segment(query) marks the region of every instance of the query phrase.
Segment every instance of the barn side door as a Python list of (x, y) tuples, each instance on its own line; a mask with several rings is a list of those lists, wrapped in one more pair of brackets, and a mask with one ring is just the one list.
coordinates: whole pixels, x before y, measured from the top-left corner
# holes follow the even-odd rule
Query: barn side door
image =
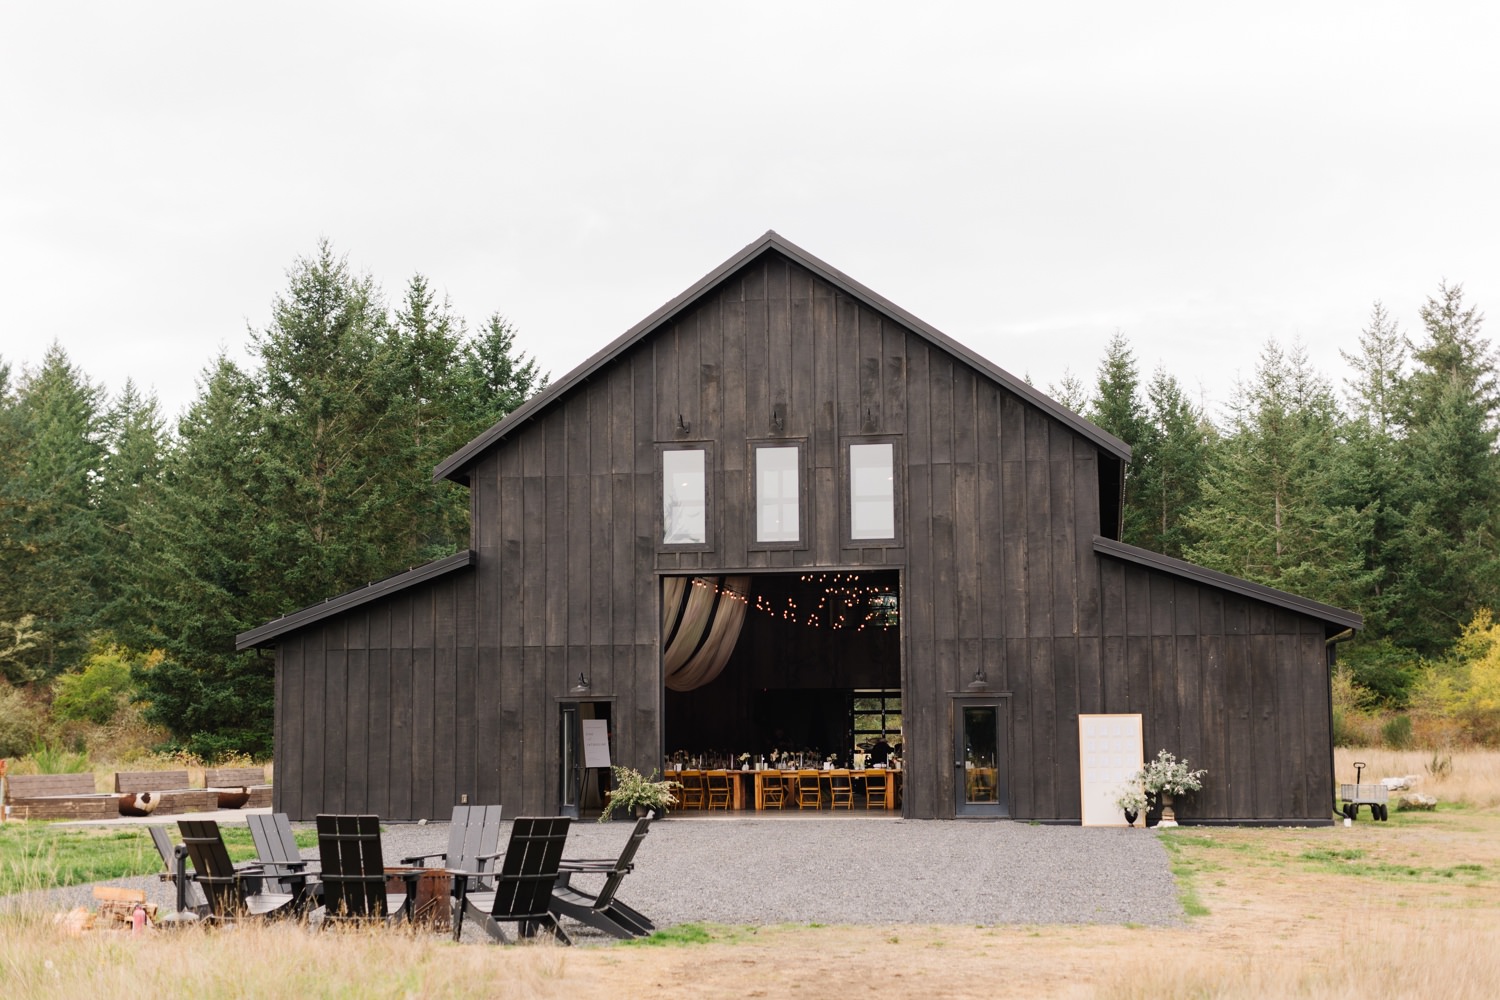
[(961, 817), (1008, 817), (1007, 699), (992, 697), (962, 697), (954, 700), (954, 791), (955, 815)]

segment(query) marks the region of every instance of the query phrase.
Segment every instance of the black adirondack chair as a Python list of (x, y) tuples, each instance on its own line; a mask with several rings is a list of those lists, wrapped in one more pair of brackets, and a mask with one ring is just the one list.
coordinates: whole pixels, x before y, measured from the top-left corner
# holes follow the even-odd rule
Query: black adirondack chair
[(162, 858), (166, 871), (158, 876), (164, 881), (173, 882), (175, 887), (175, 911), (179, 919), (192, 919), (204, 916), (208, 914), (207, 901), (203, 892), (187, 869), (188, 852), (184, 845), (173, 845), (165, 828), (151, 825), (148, 829), (155, 846)]
[(287, 893), (269, 891), (262, 887), (264, 872), (257, 866), (235, 867), (231, 861), (216, 820), (180, 820), (179, 824), (183, 845), (194, 868), (194, 880), (201, 888), (206, 899), (209, 916), (215, 920), (225, 921), (247, 916), (260, 917), (293, 912), (294, 895)]
[[(491, 873), (457, 871), (453, 872), (456, 895), (454, 903), (453, 940), (460, 941), (465, 914), (478, 919), (492, 940), (510, 943), (499, 925), (507, 922), (516, 924), (518, 937), (533, 937), (539, 928), (547, 931), (564, 944), (572, 944), (571, 939), (558, 923), (550, 908), (552, 893), (558, 877), (562, 853), (571, 821), (568, 817), (522, 817), (514, 821), (499, 870)], [(468, 891), (469, 878), (464, 876), (484, 876), (493, 879), (494, 890)]]
[[(498, 855), (502, 808), (498, 805), (454, 805), (450, 823), (448, 846), (446, 852), (407, 857), (402, 859), (402, 864), (425, 866), (433, 859), (441, 859), (443, 866), (450, 871), (482, 872)], [(483, 877), (466, 878), (468, 891), (488, 890), (493, 887)]]
[(408, 893), (390, 893), (387, 889), (388, 874), (384, 865), (378, 817), (373, 815), (318, 814), (316, 818), (325, 919), (331, 921), (361, 921), (378, 920), (390, 922), (409, 917), (408, 902), (417, 872), (401, 872), (408, 880)]
[[(633, 860), (641, 842), (649, 831), (650, 818), (643, 818), (638, 820), (618, 859), (563, 859), (560, 865), (561, 872), (553, 891), (551, 909), (555, 915), (566, 916), (618, 938), (645, 937), (656, 927), (648, 918), (619, 900), (616, 894), (625, 876), (633, 870)], [(571, 885), (572, 874), (605, 874), (605, 881), (597, 895), (592, 895)]]

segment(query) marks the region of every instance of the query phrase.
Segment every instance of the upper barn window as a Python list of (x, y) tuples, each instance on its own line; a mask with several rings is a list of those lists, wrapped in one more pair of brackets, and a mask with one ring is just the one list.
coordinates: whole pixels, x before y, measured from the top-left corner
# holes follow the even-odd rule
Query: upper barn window
[(896, 534), (895, 520), (894, 447), (891, 443), (849, 445), (850, 533), (852, 539), (894, 539)]
[(755, 476), (756, 541), (760, 543), (794, 543), (801, 540), (800, 500), (800, 447), (780, 446), (757, 446), (754, 450)]
[(663, 497), (662, 542), (666, 545), (703, 545), (707, 543), (707, 507), (706, 452), (700, 448), (686, 449), (666, 449), (662, 450), (662, 493)]

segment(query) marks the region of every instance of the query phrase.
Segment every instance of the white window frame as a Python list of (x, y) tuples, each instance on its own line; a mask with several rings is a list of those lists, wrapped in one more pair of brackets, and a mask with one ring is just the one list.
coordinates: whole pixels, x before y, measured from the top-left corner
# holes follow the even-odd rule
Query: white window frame
[[(710, 483), (713, 464), (710, 449), (701, 443), (659, 446), (660, 495), (659, 518), (657, 538), (660, 548), (675, 550), (708, 550), (711, 545), (711, 522)], [(696, 500), (691, 496), (675, 498), (689, 509), (701, 502), (700, 527), (699, 537), (673, 540), (674, 526), (670, 509), (675, 492), (692, 489), (691, 479), (674, 487), (675, 480), (669, 478), (669, 474), (682, 475), (684, 470), (669, 470), (670, 456), (683, 453), (696, 453), (701, 459), (700, 497)], [(689, 477), (695, 475), (694, 470), (686, 470)]]
[[(852, 441), (848, 443), (849, 525), (850, 540), (854, 542), (879, 541), (893, 541), (896, 537), (895, 444), (889, 441)], [(863, 527), (860, 523), (860, 510), (882, 504), (882, 513), (888, 517), (888, 529)], [(856, 465), (856, 451), (863, 456), (880, 449), (884, 450), (886, 458), (884, 492), (880, 492), (879, 465)], [(874, 470), (870, 479), (876, 489), (868, 493), (860, 493), (861, 470)]]
[[(751, 442), (752, 495), (751, 502), (754, 522), (752, 528), (753, 547), (760, 549), (802, 547), (805, 538), (806, 494), (807, 475), (804, 466), (805, 448), (803, 442), (777, 439)], [(764, 487), (768, 483), (763, 474), (761, 459), (762, 451), (791, 451), (791, 467), (765, 471), (776, 476), (774, 500), (766, 502)], [(780, 529), (767, 538), (763, 533), (767, 525), (765, 516), (769, 503), (779, 508), (777, 520)], [(787, 473), (795, 477), (795, 483), (787, 483)]]

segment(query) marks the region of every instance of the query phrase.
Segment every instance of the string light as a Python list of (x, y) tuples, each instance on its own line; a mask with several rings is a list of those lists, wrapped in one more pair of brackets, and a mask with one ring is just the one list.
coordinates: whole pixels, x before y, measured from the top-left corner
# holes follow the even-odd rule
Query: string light
[[(720, 597), (739, 601), (748, 608), (761, 612), (773, 618), (811, 628), (852, 629), (862, 632), (866, 627), (888, 629), (899, 625), (899, 602), (896, 594), (890, 586), (861, 584), (858, 573), (810, 573), (799, 576), (802, 583), (822, 586), (822, 591), (816, 607), (804, 616), (793, 597), (787, 594), (784, 607), (775, 606), (761, 594), (757, 594), (752, 605), (747, 595), (700, 577), (692, 577), (692, 585), (713, 591)], [(851, 616), (830, 609), (830, 602), (845, 611), (856, 612), (863, 608), (864, 613), (851, 623)]]

